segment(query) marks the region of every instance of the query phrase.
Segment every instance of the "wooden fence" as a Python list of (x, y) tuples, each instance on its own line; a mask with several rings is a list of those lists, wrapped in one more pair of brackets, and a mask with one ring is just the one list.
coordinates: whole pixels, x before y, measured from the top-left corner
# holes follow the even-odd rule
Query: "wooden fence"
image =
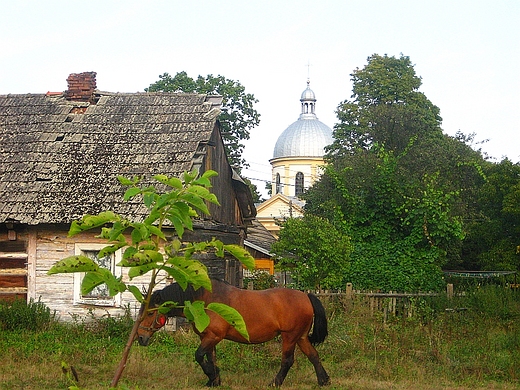
[[(391, 316), (397, 316), (412, 317), (415, 313), (417, 308), (416, 305), (417, 298), (440, 296), (440, 293), (397, 293), (391, 292), (387, 293), (373, 292), (364, 292), (354, 290), (351, 283), (347, 283), (345, 292), (335, 292), (333, 293), (325, 291), (315, 292), (318, 297), (342, 297), (347, 307), (359, 302), (368, 306), (370, 310), (371, 315), (378, 313), (382, 313), (385, 321)], [(454, 293), (453, 284), (448, 284), (445, 295), (449, 298), (452, 298)]]
[[(397, 293), (391, 292), (387, 293), (358, 291), (353, 289), (352, 283), (347, 283), (346, 288), (344, 292), (315, 291), (308, 291), (319, 297), (341, 298), (348, 309), (355, 303), (360, 303), (368, 306), (372, 315), (382, 311), (385, 321), (391, 316), (399, 316), (412, 317), (416, 312), (417, 308), (416, 303), (418, 298), (440, 296), (440, 293)], [(447, 284), (446, 295), (450, 300), (454, 295), (454, 289), (453, 284)], [(251, 290), (254, 289), (253, 282), (249, 282), (247, 288)]]

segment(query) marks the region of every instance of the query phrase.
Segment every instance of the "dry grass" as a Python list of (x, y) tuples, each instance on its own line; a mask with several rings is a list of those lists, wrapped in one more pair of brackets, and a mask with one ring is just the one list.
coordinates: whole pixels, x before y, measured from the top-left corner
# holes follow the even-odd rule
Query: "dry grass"
[[(318, 348), (324, 364), (331, 377), (332, 383), (327, 389), (382, 390), (492, 389), (499, 390), (520, 389), (520, 327), (518, 306), (496, 317), (475, 310), (459, 313), (450, 313), (437, 309), (431, 316), (400, 319), (384, 323), (381, 319), (370, 316), (362, 305), (351, 307), (347, 316), (341, 304), (329, 303), (330, 335), (326, 342)], [(72, 383), (61, 369), (62, 362), (73, 365), (79, 376), (79, 388), (92, 390), (107, 389), (119, 360), (124, 343), (124, 338), (110, 337), (102, 332), (103, 326), (95, 331), (90, 327), (71, 328), (56, 326), (42, 332), (0, 332), (0, 389), (66, 389)], [(159, 389), (203, 389), (206, 378), (194, 360), (193, 354), (198, 344), (197, 336), (190, 332), (171, 333), (159, 332), (149, 347), (134, 347), (120, 383), (122, 389), (138, 390)], [(222, 389), (265, 389), (277, 372), (280, 362), (280, 340), (274, 340), (266, 344), (249, 346), (224, 341), (216, 348), (223, 384)], [(287, 390), (319, 389), (311, 364), (299, 351), (295, 363), (282, 387)]]

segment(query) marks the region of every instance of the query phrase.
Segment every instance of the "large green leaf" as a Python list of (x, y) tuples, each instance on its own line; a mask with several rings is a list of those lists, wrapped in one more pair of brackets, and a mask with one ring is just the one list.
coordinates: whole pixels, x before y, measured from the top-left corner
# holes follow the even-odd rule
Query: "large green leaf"
[(137, 184), (138, 180), (139, 179), (134, 178), (134, 180), (131, 180), (123, 176), (117, 176), (118, 181), (122, 184), (120, 185), (128, 186)]
[(126, 242), (119, 242), (119, 243), (112, 245), (107, 246), (101, 249), (97, 256), (100, 258), (102, 258), (113, 253), (114, 253), (123, 247), (127, 245)]
[(209, 317), (205, 311), (205, 305), (203, 301), (196, 301), (192, 303), (186, 300), (184, 308), (184, 314), (188, 320), (194, 323), (196, 328), (199, 332), (203, 332), (207, 327), (209, 325), (210, 321)]
[(141, 276), (153, 269), (157, 269), (161, 266), (154, 262), (153, 262), (151, 263), (150, 263), (138, 266), (131, 267), (128, 272), (128, 275), (130, 280), (136, 277)]
[(133, 229), (131, 233), (132, 243), (136, 244), (149, 238), (149, 230), (146, 224), (142, 223), (133, 223), (132, 225)]
[(145, 302), (144, 301), (144, 298), (142, 293), (141, 292), (137, 287), (133, 285), (128, 285), (130, 286), (127, 286), (128, 291), (130, 291), (136, 299), (138, 301), (141, 303)]
[(143, 222), (149, 226), (156, 222), (161, 216), (161, 213), (158, 211), (156, 210), (152, 210), (149, 215)]
[(188, 192), (192, 193), (203, 199), (215, 204), (220, 205), (215, 194), (211, 193), (208, 189), (202, 186), (194, 185), (188, 188)]
[(110, 222), (115, 222), (121, 219), (118, 215), (111, 211), (105, 211), (95, 215), (85, 215), (81, 221), (73, 221), (70, 228), (68, 233), (69, 237), (73, 236), (84, 231), (89, 230), (93, 228), (99, 227)]
[(235, 309), (225, 304), (212, 302), (213, 303), (208, 304), (207, 309), (215, 312), (225, 319), (229, 324), (235, 328), (235, 330), (247, 340), (249, 341), (249, 335), (243, 318), (239, 312)]
[[(134, 247), (134, 249), (126, 249), (123, 258), (117, 265), (124, 267), (131, 267), (143, 265), (153, 263), (163, 262), (164, 259), (162, 254), (155, 250), (146, 250), (137, 252)], [(133, 248), (132, 246), (128, 248)]]
[(167, 218), (173, 225), (176, 233), (179, 238), (182, 238), (184, 233), (185, 229), (184, 225), (180, 219), (173, 215), (169, 215), (171, 216), (167, 216)]
[(95, 271), (100, 268), (97, 263), (93, 260), (85, 256), (81, 255), (77, 255), (73, 256), (70, 256), (55, 263), (47, 273), (49, 275), (60, 273), (87, 272), (91, 271)]
[(160, 228), (157, 227), (152, 225), (148, 225), (147, 227), (149, 231), (149, 233), (154, 235), (164, 240), (166, 240), (166, 236), (165, 235)]
[(131, 187), (125, 191), (124, 198), (125, 202), (129, 200), (138, 194), (141, 193), (141, 189), (136, 187)]
[(240, 246), (232, 244), (227, 244), (229, 245), (224, 245), (224, 249), (231, 254), (236, 258), (245, 266), (250, 270), (255, 270), (255, 261), (252, 255), (244, 248)]
[(71, 237), (84, 231), (84, 229), (82, 229), (80, 222), (76, 221), (72, 221), (71, 225), (68, 232), (68, 237)]
[(199, 196), (195, 194), (188, 192), (186, 192), (179, 196), (179, 199), (187, 203), (193, 207), (201, 211), (205, 214), (210, 214), (206, 204), (203, 199)]
[(81, 293), (85, 295), (89, 294), (94, 288), (104, 283), (106, 284), (109, 289), (109, 295), (113, 296), (117, 294), (126, 290), (126, 285), (120, 281), (120, 279), (115, 277), (108, 269), (104, 268), (100, 268), (95, 271), (87, 272), (81, 284)]
[(211, 186), (210, 178), (215, 176), (219, 176), (217, 172), (213, 170), (209, 170), (204, 172), (202, 176), (197, 179), (193, 181), (193, 184), (205, 186), (205, 187), (210, 188)]
[(183, 188), (182, 181), (179, 179), (174, 177), (170, 178), (168, 176), (164, 175), (155, 175), (154, 178), (158, 181), (171, 187), (179, 190)]
[[(164, 267), (164, 270), (167, 272), (179, 282), (183, 283), (185, 281), (193, 285), (194, 288), (197, 289), (202, 287), (211, 292), (212, 288), (211, 283), (206, 266), (200, 262), (195, 260), (189, 260), (182, 257), (173, 257), (168, 259), (166, 263), (172, 267)], [(182, 277), (178, 275), (182, 273)]]
[(163, 266), (162, 269), (163, 270), (178, 283), (180, 287), (185, 291), (188, 286), (188, 282), (186, 273), (182, 272), (181, 270), (176, 267)]
[(83, 217), (82, 221), (82, 225), (86, 228), (91, 228), (98, 227), (110, 222), (116, 222), (121, 218), (112, 211), (105, 211), (95, 215), (87, 215)]

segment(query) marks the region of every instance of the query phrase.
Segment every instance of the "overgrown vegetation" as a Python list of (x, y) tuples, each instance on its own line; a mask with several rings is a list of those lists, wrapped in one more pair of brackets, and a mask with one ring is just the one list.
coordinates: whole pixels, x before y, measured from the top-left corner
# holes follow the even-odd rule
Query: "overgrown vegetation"
[[(444, 388), (471, 389), (517, 389), (520, 383), (520, 293), (500, 286), (486, 285), (449, 300), (443, 296), (422, 298), (415, 302), (416, 314), (411, 317), (397, 317), (384, 321), (382, 314), (371, 315), (368, 306), (360, 299), (350, 303), (340, 299), (324, 298), (328, 311), (330, 328), (329, 337), (320, 348), (320, 353), (332, 379), (331, 389), (435, 389)], [(79, 389), (108, 389), (107, 380), (119, 358), (132, 323), (126, 318), (89, 318), (70, 324), (52, 322), (40, 329), (28, 331), (22, 319), (18, 329), (0, 331), (0, 353), (2, 360), (0, 371), (0, 389), (66, 389), (71, 383), (71, 368), (77, 373)], [(133, 348), (120, 389), (201, 389), (206, 378), (192, 357), (199, 341), (193, 331), (182, 330), (175, 332), (159, 332), (148, 348)], [(279, 368), (280, 339), (261, 345), (245, 345), (229, 342), (221, 343), (217, 351), (228, 389), (264, 389), (268, 377)], [(283, 389), (317, 389), (312, 368), (303, 354), (297, 352), (297, 358)], [(39, 312), (34, 306), (27, 305), (29, 311)]]
[[(368, 58), (365, 67), (355, 69), (351, 75), (353, 86), (351, 98), (340, 103), (336, 111), (338, 120), (333, 131), (334, 143), (327, 148), (325, 173), (303, 196), (306, 201), (304, 218), (297, 224), (286, 222), (273, 251), (279, 258), (282, 269), (290, 270), (298, 283), (307, 279), (312, 271), (320, 284), (341, 285), (351, 281), (357, 289), (408, 292), (441, 291), (444, 287), (442, 269), (491, 270), (520, 270), (519, 236), (520, 230), (520, 164), (505, 160), (497, 164), (490, 161), (476, 146), (474, 134), (449, 136), (442, 132), (440, 110), (420, 90), (422, 81), (409, 57), (402, 55), (398, 57), (374, 54)], [(334, 265), (328, 275), (318, 274), (327, 267), (315, 268), (316, 261), (321, 255), (325, 264)], [(352, 252), (339, 247), (349, 240)], [(312, 218), (319, 218), (329, 223), (312, 224)]]
[(28, 304), (25, 300), (17, 299), (12, 302), (0, 301), (0, 330), (25, 330), (34, 331), (47, 328), (55, 319), (55, 314), (39, 300), (35, 301), (31, 299)]

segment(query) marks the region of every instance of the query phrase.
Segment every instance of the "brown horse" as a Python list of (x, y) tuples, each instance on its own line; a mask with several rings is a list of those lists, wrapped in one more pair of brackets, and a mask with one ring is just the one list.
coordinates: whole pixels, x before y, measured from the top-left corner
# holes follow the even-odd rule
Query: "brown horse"
[[(226, 339), (241, 343), (249, 343), (254, 344), (266, 342), (281, 334), (282, 342), (282, 355), (281, 368), (270, 385), (281, 386), (294, 361), (294, 352), (296, 344), (314, 366), (319, 386), (331, 383), (329, 377), (322, 365), (317, 352), (313, 345), (323, 342), (328, 334), (324, 307), (316, 296), (295, 290), (281, 288), (256, 291), (239, 289), (219, 280), (212, 279), (212, 293), (202, 288), (195, 290), (190, 287), (185, 291), (176, 283), (154, 292), (151, 297), (150, 308), (156, 307), (165, 302), (173, 301), (182, 304), (186, 301), (203, 300), (206, 305), (212, 302), (223, 303), (236, 309), (243, 316), (249, 336), (249, 341), (242, 336), (217, 313), (207, 310), (210, 320), (209, 326), (202, 332), (198, 332), (201, 342), (195, 354), (195, 358), (209, 379), (207, 386), (219, 386), (221, 381), (215, 358), (215, 347), (221, 340)], [(182, 309), (174, 308), (167, 315), (161, 314), (156, 310), (150, 310), (145, 316), (138, 331), (138, 338), (140, 345), (146, 346), (154, 332), (164, 326), (167, 317), (183, 316)], [(312, 326), (314, 330), (309, 334)]]

